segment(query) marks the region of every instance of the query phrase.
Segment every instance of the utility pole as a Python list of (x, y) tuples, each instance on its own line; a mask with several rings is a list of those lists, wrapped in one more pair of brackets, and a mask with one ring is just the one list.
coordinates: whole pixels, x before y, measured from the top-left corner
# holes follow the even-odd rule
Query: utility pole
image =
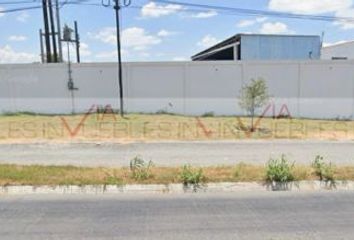
[(56, 14), (57, 30), (57, 34), (59, 54), (59, 62), (63, 62), (63, 54), (62, 43), (61, 30), (60, 17), (59, 0), (55, 0)]
[(45, 61), (44, 51), (43, 40), (43, 36), (42, 29), (40, 29), (39, 32), (40, 42), (41, 58), (41, 62), (44, 63)]
[(119, 17), (120, 5), (119, 0), (115, 0), (115, 5), (114, 7), (116, 15), (116, 26), (117, 44), (118, 64), (118, 75), (119, 85), (120, 105), (120, 113), (121, 117), (124, 117), (124, 103), (123, 86), (122, 65), (121, 50), (120, 31), (120, 21)]
[(47, 0), (42, 0), (43, 15), (44, 21), (44, 32), (45, 36), (46, 54), (46, 62), (48, 63), (52, 62), (51, 50), (50, 39), (49, 35), (50, 33), (48, 21), (48, 15)]
[(78, 31), (78, 26), (77, 21), (74, 22), (75, 36), (76, 49), (77, 63), (78, 63), (82, 62), (80, 60), (80, 39)]
[(76, 113), (75, 112), (75, 96), (74, 92), (78, 90), (79, 89), (75, 87), (72, 74), (71, 62), (70, 55), (70, 43), (71, 43), (77, 40), (73, 40), (71, 35), (72, 35), (73, 30), (71, 29), (66, 25), (65, 24), (64, 28), (62, 41), (67, 43), (67, 52), (68, 70), (68, 89), (71, 93), (72, 105), (72, 114)]
[(48, 0), (49, 2), (49, 14), (50, 18), (51, 32), (52, 41), (53, 51), (53, 59), (56, 64), (58, 61), (57, 47), (56, 40), (56, 32), (54, 18), (53, 9), (52, 0)]

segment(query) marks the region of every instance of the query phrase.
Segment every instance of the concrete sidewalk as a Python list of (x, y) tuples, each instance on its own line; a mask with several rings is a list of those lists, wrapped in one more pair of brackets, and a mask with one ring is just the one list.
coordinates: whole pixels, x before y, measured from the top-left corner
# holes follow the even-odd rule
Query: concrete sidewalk
[(277, 140), (275, 141), (221, 141), (189, 142), (163, 142), (141, 143), (121, 144), (105, 143), (101, 144), (85, 143), (59, 144), (0, 144), (0, 163), (27, 164), (60, 165), (95, 166), (127, 166), (132, 158), (138, 155), (147, 160), (152, 160), (156, 165), (163, 166), (179, 166), (187, 163), (199, 166), (222, 165), (233, 165), (237, 163), (242, 162), (253, 164), (263, 164), (267, 162), (270, 157), (278, 157), (282, 154), (287, 154), (289, 161), (294, 161), (299, 164), (310, 164), (314, 159), (317, 154), (322, 155), (328, 160), (338, 165), (349, 165), (354, 164), (354, 142), (346, 141), (316, 141), (286, 140)]

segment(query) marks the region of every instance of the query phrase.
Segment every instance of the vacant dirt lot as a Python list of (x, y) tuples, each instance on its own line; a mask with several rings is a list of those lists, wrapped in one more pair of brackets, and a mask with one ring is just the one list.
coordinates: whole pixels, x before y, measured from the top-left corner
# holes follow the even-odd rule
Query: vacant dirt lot
[(254, 139), (301, 139), (346, 140), (354, 140), (354, 121), (342, 121), (294, 119), (284, 119), (262, 118), (256, 119), (256, 130), (251, 133), (249, 126), (250, 118), (228, 117), (191, 117), (163, 114), (150, 115), (138, 114), (130, 114), (123, 118), (117, 115), (109, 114), (98, 114), (67, 116), (49, 116), (30, 114), (9, 114), (0, 116), (0, 143), (23, 142), (36, 142), (47, 141), (66, 142), (70, 141), (115, 142), (155, 141), (178, 140), (182, 141), (199, 140), (231, 140)]

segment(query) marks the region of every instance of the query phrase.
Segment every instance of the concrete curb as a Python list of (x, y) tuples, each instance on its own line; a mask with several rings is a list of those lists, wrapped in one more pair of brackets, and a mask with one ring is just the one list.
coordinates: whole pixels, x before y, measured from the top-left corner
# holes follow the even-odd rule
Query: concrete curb
[(182, 184), (154, 185), (128, 185), (116, 186), (112, 185), (104, 186), (105, 185), (93, 186), (90, 185), (86, 186), (42, 186), (37, 187), (33, 186), (10, 186), (0, 187), (0, 195), (15, 195), (38, 194), (89, 194), (93, 195), (106, 194), (125, 194), (129, 193), (144, 194), (176, 194), (191, 193), (195, 192), (200, 193), (226, 193), (251, 191), (255, 192), (278, 191), (290, 191), (294, 192), (315, 191), (328, 191), (332, 190), (339, 191), (354, 191), (354, 181), (336, 181), (335, 184), (317, 181), (302, 181), (298, 182), (293, 182), (286, 184), (281, 184), (277, 183), (269, 184), (255, 182), (243, 183), (210, 183), (200, 186), (185, 186)]

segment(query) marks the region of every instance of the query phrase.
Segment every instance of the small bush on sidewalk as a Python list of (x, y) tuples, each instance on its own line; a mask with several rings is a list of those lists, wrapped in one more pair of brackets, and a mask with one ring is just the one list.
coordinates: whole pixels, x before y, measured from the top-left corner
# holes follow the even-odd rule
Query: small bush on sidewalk
[(320, 181), (324, 181), (334, 183), (335, 181), (335, 175), (334, 177), (335, 172), (334, 165), (333, 167), (332, 163), (327, 163), (325, 162), (323, 157), (319, 155), (318, 154), (312, 164), (312, 168), (313, 168), (316, 175), (316, 176), (320, 178)]
[(184, 165), (180, 174), (180, 177), (184, 185), (187, 186), (191, 185), (195, 186), (199, 186), (199, 184), (203, 182), (205, 179), (203, 172), (204, 171), (200, 168), (201, 169), (195, 169), (193, 168), (189, 165)]
[(294, 163), (292, 164), (289, 163), (285, 155), (282, 155), (280, 159), (272, 159), (267, 163), (266, 170), (266, 178), (267, 182), (271, 182), (286, 183), (293, 181), (294, 181), (294, 176), (292, 172), (292, 171), (294, 167)]
[(147, 162), (138, 156), (136, 157), (130, 161), (130, 170), (132, 174), (132, 176), (136, 181), (145, 180), (151, 177), (151, 169), (153, 166), (154, 165), (152, 161)]

